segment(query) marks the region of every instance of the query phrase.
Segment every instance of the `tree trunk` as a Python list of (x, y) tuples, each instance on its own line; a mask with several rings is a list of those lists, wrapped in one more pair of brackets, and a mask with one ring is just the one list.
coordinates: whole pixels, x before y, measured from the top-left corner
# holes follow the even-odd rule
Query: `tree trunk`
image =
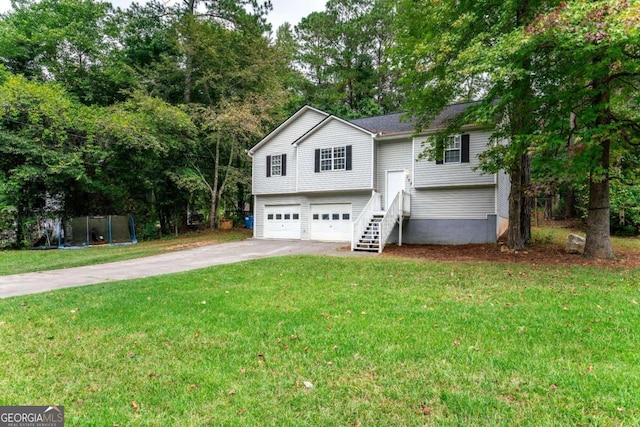
[(553, 195), (551, 194), (546, 194), (545, 204), (544, 213), (544, 219), (547, 220), (551, 220), (552, 218), (553, 202)]
[(575, 191), (571, 188), (567, 188), (565, 199), (564, 216), (566, 218), (576, 218), (577, 214), (576, 213), (576, 209), (575, 205), (576, 199)]
[[(611, 123), (608, 107), (610, 100), (610, 91), (607, 81), (596, 79), (592, 85), (596, 94), (592, 100), (593, 105), (607, 107), (601, 108), (594, 124), (600, 129), (605, 128), (600, 143), (601, 152), (597, 167), (603, 171), (602, 175), (594, 176), (593, 170), (590, 175), (586, 241), (584, 257), (588, 258), (609, 259), (614, 258), (610, 240), (610, 199), (609, 189), (610, 149), (611, 141), (606, 129)], [(598, 58), (593, 62), (599, 62)]]
[(531, 242), (531, 230), (532, 208), (532, 199), (528, 194), (531, 182), (531, 161), (529, 156), (526, 153), (521, 156), (521, 178), (520, 187), (521, 207), (520, 218), (521, 216), (520, 225), (520, 230), (521, 238), (525, 246)]
[(509, 220), (507, 240), (507, 245), (510, 249), (517, 250), (522, 250), (525, 246), (525, 241), (522, 234), (522, 221), (523, 199), (521, 195), (522, 191), (522, 178), (521, 165), (517, 164), (511, 171), (511, 177), (509, 203)]
[(587, 220), (586, 241), (584, 257), (588, 258), (607, 259), (613, 259), (614, 257), (610, 242), (610, 220), (609, 197), (609, 180), (607, 179), (598, 182), (590, 178), (589, 201), (589, 207)]
[(187, 25), (185, 37), (185, 74), (184, 81), (183, 104), (189, 104), (191, 100), (192, 77), (193, 71), (193, 48), (192, 33), (194, 26), (195, 12), (197, 0), (186, 0), (187, 8)]
[(219, 205), (218, 206), (219, 198), (217, 197), (218, 193), (219, 169), (220, 147), (220, 136), (216, 136), (216, 144), (215, 153), (214, 168), (213, 183), (210, 187), (211, 199), (210, 228), (214, 229), (218, 228), (217, 213)]

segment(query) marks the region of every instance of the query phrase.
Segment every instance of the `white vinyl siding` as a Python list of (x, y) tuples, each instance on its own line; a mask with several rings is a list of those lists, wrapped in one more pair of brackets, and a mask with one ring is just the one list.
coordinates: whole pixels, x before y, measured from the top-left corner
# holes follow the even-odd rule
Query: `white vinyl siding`
[(385, 198), (386, 175), (387, 171), (392, 171), (403, 170), (410, 173), (412, 169), (412, 145), (411, 141), (385, 141), (376, 143), (376, 168), (375, 187), (378, 192), (382, 194), (382, 205), (386, 206), (387, 202)]
[[(470, 136), (469, 163), (452, 163), (438, 164), (434, 161), (423, 159), (416, 161), (413, 175), (413, 185), (418, 188), (423, 187), (441, 187), (450, 186), (495, 184), (496, 178), (494, 174), (483, 174), (479, 171), (472, 170), (479, 165), (478, 155), (488, 148), (487, 144), (491, 134), (487, 132), (471, 131)], [(422, 143), (428, 139), (426, 136), (415, 139), (414, 144), (416, 158), (423, 151)]]
[(444, 189), (418, 190), (412, 191), (411, 200), (411, 219), (485, 219), (487, 215), (495, 214), (495, 203), (496, 191), (494, 186), (485, 188)]
[(507, 218), (509, 217), (509, 206), (510, 184), (510, 180), (509, 175), (502, 171), (498, 175), (498, 211), (497, 213), (500, 217)]
[[(338, 120), (331, 120), (325, 124), (301, 141), (298, 147), (297, 169), (298, 177), (298, 192), (333, 191), (365, 189), (371, 189), (372, 163), (372, 157), (373, 143), (370, 135)], [(315, 151), (323, 149), (341, 147), (345, 150), (348, 145), (352, 145), (351, 170), (334, 170), (326, 170), (315, 173)], [(338, 161), (337, 166), (343, 164)], [(335, 169), (336, 163), (331, 165)], [(321, 169), (323, 164), (321, 156)]]
[[(253, 180), (253, 194), (280, 194), (296, 192), (296, 149), (292, 144), (303, 135), (320, 122), (327, 117), (316, 111), (308, 109), (293, 121), (286, 126), (278, 130), (276, 134), (271, 136), (270, 140), (256, 151), (253, 156), (252, 174)], [(273, 156), (280, 156), (283, 154), (287, 155), (287, 166), (286, 176), (272, 176), (267, 178), (267, 156), (272, 156), (272, 168), (273, 166)]]

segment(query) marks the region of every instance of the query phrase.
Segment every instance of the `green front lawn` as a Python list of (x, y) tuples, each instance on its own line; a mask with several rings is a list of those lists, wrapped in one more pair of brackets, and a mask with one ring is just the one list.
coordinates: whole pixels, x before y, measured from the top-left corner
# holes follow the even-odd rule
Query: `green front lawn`
[(65, 405), (67, 426), (262, 426), (305, 425), (313, 426), (530, 425), (635, 425), (640, 418), (640, 333), (640, 271), (479, 263), (475, 264), (435, 263), (393, 259), (296, 256), (255, 261), (175, 275), (64, 290), (43, 294), (0, 300), (0, 405)]
[(104, 263), (144, 257), (206, 244), (214, 244), (241, 240), (252, 236), (251, 230), (240, 229), (226, 231), (222, 230), (216, 231), (209, 230), (191, 233), (175, 237), (139, 243), (134, 245), (112, 246), (98, 246), (74, 249), (36, 250), (12, 250), (0, 251), (0, 275), (14, 274), (74, 267)]

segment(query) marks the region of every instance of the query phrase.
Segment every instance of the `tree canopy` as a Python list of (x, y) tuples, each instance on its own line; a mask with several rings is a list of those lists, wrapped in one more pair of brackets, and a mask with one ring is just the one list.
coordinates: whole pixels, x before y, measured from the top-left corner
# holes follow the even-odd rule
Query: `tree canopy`
[(244, 152), (278, 123), (306, 103), (348, 119), (406, 110), (423, 127), (449, 103), (475, 101), (463, 114), (450, 122), (422, 155), (432, 156), (448, 134), (471, 122), (493, 129), (492, 147), (482, 155), (482, 171), (494, 173), (503, 169), (511, 176), (509, 247), (524, 248), (531, 238), (531, 197), (563, 194), (569, 211), (583, 212), (587, 219), (587, 256), (611, 258), (610, 228), (638, 233), (640, 229), (637, 184), (640, 174), (640, 90), (640, 6), (636, 0), (530, 0), (498, 1), (328, 0), (324, 11), (311, 13), (295, 26), (285, 24), (273, 32), (267, 20), (272, 4), (255, 0), (184, 0), (170, 4), (155, 0), (121, 9), (101, 0), (13, 0), (14, 9), (0, 16), (0, 209), (0, 227), (15, 227), (18, 246), (27, 241), (38, 216), (133, 213), (138, 217), (144, 236), (186, 227), (187, 212), (203, 211), (214, 228), (223, 215), (240, 218), (250, 200), (250, 161)]

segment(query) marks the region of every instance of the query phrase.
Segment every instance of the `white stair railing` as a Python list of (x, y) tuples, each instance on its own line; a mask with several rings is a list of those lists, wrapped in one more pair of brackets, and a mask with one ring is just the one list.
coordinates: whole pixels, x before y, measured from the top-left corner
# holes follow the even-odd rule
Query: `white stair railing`
[(392, 232), (398, 220), (401, 216), (404, 192), (402, 190), (398, 192), (393, 201), (388, 208), (380, 224), (380, 242), (378, 252), (382, 253), (387, 240)]
[(372, 217), (374, 212), (380, 209), (380, 194), (374, 191), (373, 190), (372, 196), (369, 200), (356, 220), (352, 225), (352, 233), (351, 250), (353, 251), (355, 248), (359, 239), (361, 238), (369, 222)]

